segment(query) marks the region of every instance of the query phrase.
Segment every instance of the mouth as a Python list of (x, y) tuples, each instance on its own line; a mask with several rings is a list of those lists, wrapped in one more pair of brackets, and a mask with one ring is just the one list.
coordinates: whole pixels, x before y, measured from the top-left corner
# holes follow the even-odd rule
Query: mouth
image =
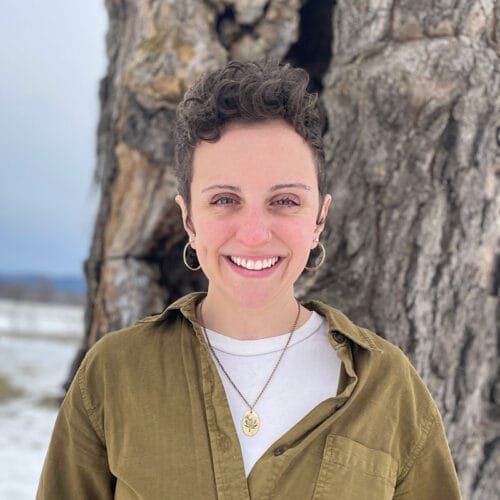
[(231, 262), (239, 267), (249, 270), (259, 271), (270, 268), (276, 265), (279, 260), (278, 256), (262, 259), (248, 259), (235, 256), (229, 256), (229, 259)]

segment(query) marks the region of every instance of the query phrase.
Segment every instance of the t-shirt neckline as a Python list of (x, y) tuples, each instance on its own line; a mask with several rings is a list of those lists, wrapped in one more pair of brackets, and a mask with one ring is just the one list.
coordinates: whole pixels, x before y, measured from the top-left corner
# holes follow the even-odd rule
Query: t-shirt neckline
[[(241, 356), (255, 356), (268, 354), (282, 350), (285, 346), (290, 332), (280, 335), (263, 339), (251, 340), (243, 340), (223, 335), (207, 328), (207, 334), (213, 348), (217, 351), (232, 355)], [(312, 313), (306, 322), (294, 332), (289, 348), (305, 340), (318, 331), (323, 323), (326, 319), (313, 310)]]

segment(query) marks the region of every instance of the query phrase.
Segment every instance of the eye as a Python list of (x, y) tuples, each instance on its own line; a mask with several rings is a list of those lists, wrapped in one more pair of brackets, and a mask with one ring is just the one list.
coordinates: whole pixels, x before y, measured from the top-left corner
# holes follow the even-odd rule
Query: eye
[(299, 202), (296, 200), (290, 197), (282, 197), (284, 198), (280, 198), (273, 201), (274, 204), (280, 206), (287, 206), (294, 207), (299, 206)]
[(238, 201), (233, 198), (228, 196), (219, 196), (210, 202), (211, 205), (230, 205), (238, 203), (236, 202)]

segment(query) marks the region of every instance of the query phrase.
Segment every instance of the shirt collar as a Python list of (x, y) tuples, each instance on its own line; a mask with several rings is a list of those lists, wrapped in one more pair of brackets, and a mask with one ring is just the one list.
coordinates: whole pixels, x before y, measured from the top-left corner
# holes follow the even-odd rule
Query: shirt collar
[(330, 333), (339, 332), (356, 344), (370, 351), (382, 351), (380, 343), (376, 341), (376, 335), (363, 328), (356, 325), (346, 316), (340, 311), (330, 306), (319, 301), (312, 300), (303, 304), (307, 308), (315, 311), (325, 317), (329, 323)]
[[(315, 311), (325, 317), (329, 324), (329, 328), (331, 333), (337, 332), (341, 333), (355, 343), (367, 350), (372, 351), (382, 351), (380, 343), (375, 340), (376, 336), (372, 333), (354, 324), (340, 311), (319, 301), (312, 300), (303, 304), (308, 309)], [(197, 322), (195, 307), (206, 294), (205, 292), (194, 292), (180, 298), (167, 307), (161, 314), (147, 318), (141, 321), (158, 321), (165, 320), (171, 316), (175, 311), (180, 311), (186, 318), (192, 322)]]
[(196, 305), (206, 296), (206, 292), (192, 292), (178, 299), (169, 305), (162, 313), (146, 317), (140, 320), (139, 323), (161, 321), (167, 320), (178, 312), (180, 311), (184, 316), (192, 322), (196, 322)]

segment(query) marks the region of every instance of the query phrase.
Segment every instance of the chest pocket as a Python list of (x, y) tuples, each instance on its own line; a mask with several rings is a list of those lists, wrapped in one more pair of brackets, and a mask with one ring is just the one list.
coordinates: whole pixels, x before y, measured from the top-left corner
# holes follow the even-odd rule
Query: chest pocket
[(384, 500), (393, 498), (397, 474), (397, 462), (387, 453), (377, 450), (368, 448), (363, 445), (345, 437), (334, 435), (329, 435), (326, 441), (322, 463), (320, 469), (313, 499), (318, 500), (334, 499), (339, 500)]

